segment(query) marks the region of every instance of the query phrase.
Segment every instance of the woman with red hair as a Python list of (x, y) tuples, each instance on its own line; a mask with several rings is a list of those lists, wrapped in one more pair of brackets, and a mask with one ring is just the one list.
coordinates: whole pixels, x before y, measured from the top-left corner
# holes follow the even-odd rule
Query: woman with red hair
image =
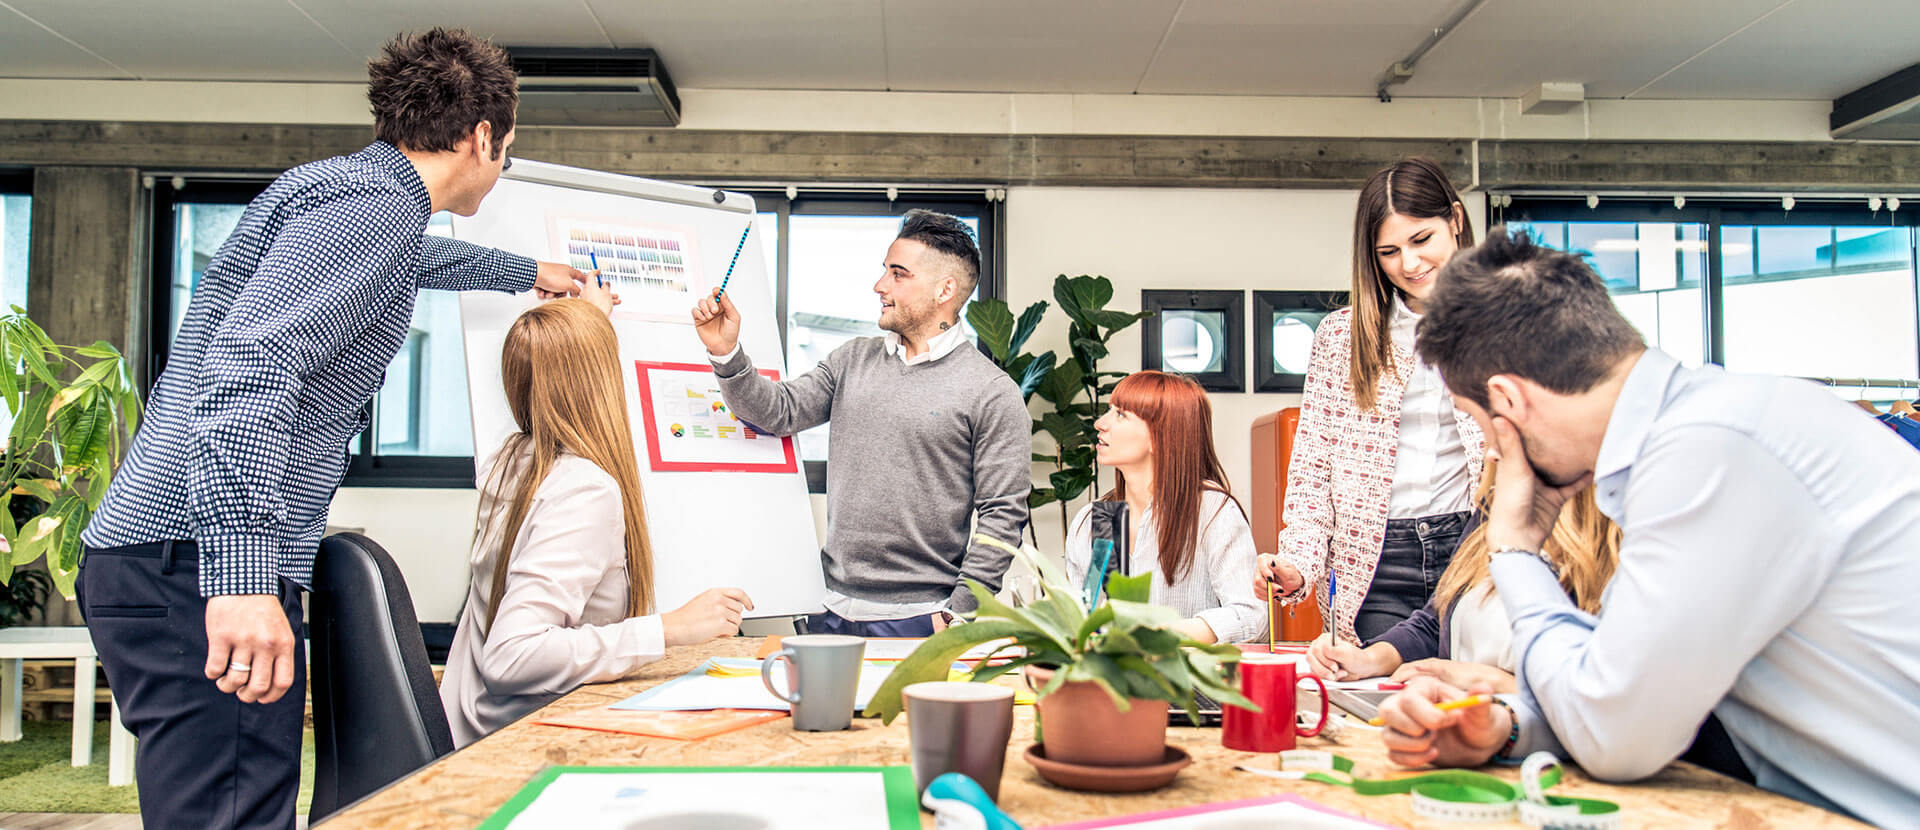
[[(1109, 410), (1098, 419), (1097, 462), (1115, 470), (1115, 487), (1101, 499), (1128, 503), (1129, 573), (1153, 572), (1150, 602), (1172, 608), (1187, 618), (1175, 627), (1181, 634), (1200, 642), (1251, 642), (1266, 636), (1266, 611), (1252, 588), (1257, 551), (1245, 511), (1229, 492), (1226, 476), (1215, 452), (1211, 430), (1211, 407), (1204, 389), (1187, 377), (1143, 370), (1122, 380), (1112, 392)], [(1066, 554), (1067, 565), (1075, 585), (1083, 582), (1092, 564), (1091, 504), (1075, 518)]]

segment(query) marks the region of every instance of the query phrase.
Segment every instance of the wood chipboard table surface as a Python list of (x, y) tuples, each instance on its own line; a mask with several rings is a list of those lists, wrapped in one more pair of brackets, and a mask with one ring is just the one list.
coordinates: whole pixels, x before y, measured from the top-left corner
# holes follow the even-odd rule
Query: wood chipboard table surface
[[(322, 823), (325, 828), (466, 828), (485, 820), (541, 769), (550, 765), (739, 766), (908, 765), (909, 733), (904, 715), (890, 726), (858, 717), (850, 730), (826, 733), (796, 732), (787, 718), (698, 741), (682, 741), (537, 725), (529, 717), (418, 771)], [(1327, 784), (1271, 779), (1232, 770), (1237, 763), (1274, 765), (1275, 756), (1224, 750), (1217, 729), (1173, 727), (1168, 741), (1187, 750), (1196, 760), (1168, 787), (1144, 794), (1108, 795), (1064, 790), (1045, 783), (1021, 757), (1032, 738), (1032, 707), (1018, 707), (1001, 787), (1001, 806), (1026, 828), (1288, 792), (1383, 823), (1416, 828), (1459, 827), (1416, 817), (1407, 796), (1364, 797)], [(1589, 780), (1575, 768), (1553, 793), (1613, 800), (1624, 806), (1626, 827), (1834, 828), (1866, 826), (1841, 816), (1776, 795), (1691, 765), (1675, 763), (1653, 778), (1631, 785), (1610, 785)], [(604, 706), (681, 675), (713, 656), (751, 657), (762, 641), (737, 637), (674, 650), (631, 680), (582, 687), (540, 711), (542, 716)], [(1336, 739), (1301, 739), (1301, 748), (1330, 750), (1354, 759), (1359, 773), (1376, 778), (1394, 773), (1374, 730), (1354, 728)], [(1517, 767), (1488, 767), (1486, 772), (1517, 781)], [(933, 827), (931, 815), (923, 814), (922, 827)]]

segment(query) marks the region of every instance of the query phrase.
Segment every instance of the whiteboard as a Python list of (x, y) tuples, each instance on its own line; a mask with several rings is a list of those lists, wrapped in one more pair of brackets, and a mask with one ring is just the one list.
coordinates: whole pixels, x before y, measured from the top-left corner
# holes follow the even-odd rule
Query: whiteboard
[[(651, 467), (636, 361), (709, 365), (707, 354), (690, 323), (690, 300), (677, 323), (614, 315), (630, 422), (653, 547), (656, 609), (673, 610), (709, 587), (743, 587), (756, 604), (751, 617), (818, 613), (826, 589), (804, 473), (654, 471)], [(549, 235), (558, 214), (674, 228), (689, 241), (692, 297), (719, 285), (755, 207), (746, 195), (516, 159), (475, 216), (453, 218), (452, 236), (545, 261), (556, 259)], [(521, 312), (538, 302), (531, 293), (513, 296), (493, 292), (464, 292), (460, 298), (477, 465), (516, 429), (506, 402), (499, 369), (506, 331)], [(786, 378), (770, 276), (766, 272), (761, 233), (749, 234), (726, 290), (743, 316), (741, 344), (760, 370), (773, 369)]]

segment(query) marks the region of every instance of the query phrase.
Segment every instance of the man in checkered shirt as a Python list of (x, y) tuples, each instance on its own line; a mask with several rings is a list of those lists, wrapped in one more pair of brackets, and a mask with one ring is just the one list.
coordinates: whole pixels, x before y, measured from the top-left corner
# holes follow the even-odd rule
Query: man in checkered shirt
[(368, 67), (377, 141), (358, 152), (289, 170), (256, 198), (204, 274), (130, 453), (87, 530), (78, 595), (125, 724), (141, 739), (136, 769), (147, 827), (294, 827), (306, 662), (299, 629), (301, 591), (311, 586), (314, 555), (330, 500), (344, 473), (347, 442), (366, 427), (365, 408), (407, 335), (417, 289), (535, 291), (549, 297), (575, 293), (578, 270), (423, 233), (437, 210), (472, 216), (509, 163), (517, 95), (515, 74), (503, 51), (460, 30), (394, 38)]

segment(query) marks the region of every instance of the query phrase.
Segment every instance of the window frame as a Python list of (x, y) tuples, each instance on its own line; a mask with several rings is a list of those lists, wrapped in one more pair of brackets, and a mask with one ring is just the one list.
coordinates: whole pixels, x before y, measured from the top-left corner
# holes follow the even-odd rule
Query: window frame
[[(1141, 309), (1154, 313), (1143, 320), (1141, 366), (1143, 370), (1158, 370), (1183, 375), (1194, 380), (1209, 392), (1246, 393), (1246, 289), (1143, 289), (1141, 293)], [(1223, 347), (1223, 367), (1220, 371), (1191, 373), (1165, 369), (1162, 341), (1163, 312), (1185, 310), (1219, 312), (1224, 315), (1226, 342)]]
[[(185, 204), (247, 205), (273, 181), (267, 178), (185, 178), (185, 188), (176, 188), (171, 180), (156, 179), (151, 191), (151, 261), (149, 310), (150, 378), (158, 381), (171, 349), (170, 322), (173, 314), (172, 289), (176, 264), (176, 235), (175, 207)], [(376, 455), (377, 425), (372, 421), (372, 401), (367, 404), (368, 428), (361, 431), (349, 447), (349, 459), (341, 487), (475, 489), (474, 456)]]
[[(32, 210), (34, 173), (31, 168), (23, 169), (0, 168), (0, 196), (25, 196), (28, 200), (28, 211), (31, 216)], [(25, 278), (31, 283), (31, 250), (34, 242), (30, 225), (27, 236), (29, 271)], [(0, 312), (11, 313), (11, 308), (0, 308)], [(29, 284), (29, 305), (31, 289)]]
[[(1791, 226), (1818, 226), (1910, 229), (1910, 244), (1920, 244), (1920, 211), (1868, 210), (1862, 197), (1822, 199), (1818, 196), (1796, 196), (1796, 206), (1786, 210), (1779, 199), (1688, 197), (1685, 206), (1675, 207), (1671, 196), (1609, 197), (1590, 209), (1583, 194), (1514, 195), (1510, 205), (1492, 209), (1489, 225), (1500, 225), (1510, 220), (1536, 222), (1654, 222), (1699, 223), (1705, 225), (1706, 265), (1702, 275), (1703, 354), (1707, 363), (1723, 366), (1726, 358), (1724, 293), (1726, 285), (1722, 252), (1723, 230), (1730, 226), (1772, 227)], [(1914, 311), (1916, 331), (1920, 331), (1920, 250), (1910, 260), (1916, 286)], [(1920, 361), (1920, 336), (1914, 344), (1916, 359)]]
[[(981, 253), (981, 272), (976, 289), (979, 299), (1005, 299), (1005, 246), (1001, 243), (1000, 230), (1004, 221), (1004, 201), (990, 200), (982, 189), (977, 192), (946, 190), (900, 191), (890, 200), (885, 191), (831, 190), (809, 192), (806, 185), (795, 185), (801, 192), (790, 198), (785, 188), (731, 187), (721, 184), (712, 187), (753, 197), (756, 213), (775, 213), (778, 231), (774, 285), (776, 323), (784, 361), (788, 342), (790, 221), (794, 215), (863, 216), (895, 216), (913, 209), (925, 209), (956, 215), (979, 216), (978, 241)], [(802, 466), (810, 494), (826, 494), (826, 461), (802, 460)]]

